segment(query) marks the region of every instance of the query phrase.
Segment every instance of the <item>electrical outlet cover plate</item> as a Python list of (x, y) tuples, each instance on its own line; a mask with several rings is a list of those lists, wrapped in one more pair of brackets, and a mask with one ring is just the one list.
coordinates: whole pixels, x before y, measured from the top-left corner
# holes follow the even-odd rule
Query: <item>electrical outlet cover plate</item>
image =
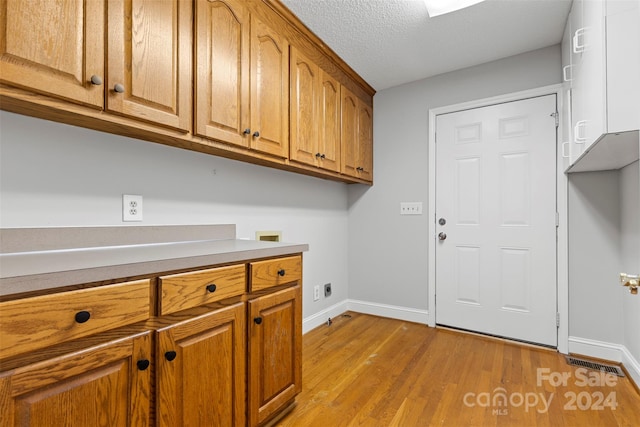
[(423, 208), (422, 202), (401, 202), (400, 205), (400, 214), (403, 215), (422, 215), (422, 206)]
[(314, 301), (318, 301), (320, 298), (320, 286), (318, 285), (317, 284), (314, 288), (314, 298), (313, 296)]
[(143, 197), (140, 195), (123, 195), (122, 203), (123, 213), (123, 221), (127, 222), (132, 221), (143, 221)]

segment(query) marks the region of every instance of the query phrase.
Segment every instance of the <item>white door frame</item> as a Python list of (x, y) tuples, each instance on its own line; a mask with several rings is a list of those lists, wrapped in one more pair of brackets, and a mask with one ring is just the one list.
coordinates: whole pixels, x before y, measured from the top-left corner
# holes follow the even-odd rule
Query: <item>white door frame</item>
[[(509, 102), (546, 95), (555, 94), (557, 98), (557, 111), (561, 113), (563, 104), (563, 84), (557, 84), (539, 88), (492, 97), (436, 108), (429, 110), (428, 163), (429, 176), (428, 189), (428, 232), (429, 236), (428, 253), (428, 326), (436, 327), (436, 276), (435, 272), (436, 264), (436, 194), (436, 151), (435, 140), (437, 115)], [(568, 179), (564, 172), (566, 159), (562, 155), (563, 120), (558, 120), (559, 126), (556, 133), (556, 157), (557, 161), (556, 176), (556, 200), (559, 217), (559, 224), (557, 234), (557, 311), (559, 315), (558, 340), (558, 352), (568, 354), (568, 268), (567, 191)]]

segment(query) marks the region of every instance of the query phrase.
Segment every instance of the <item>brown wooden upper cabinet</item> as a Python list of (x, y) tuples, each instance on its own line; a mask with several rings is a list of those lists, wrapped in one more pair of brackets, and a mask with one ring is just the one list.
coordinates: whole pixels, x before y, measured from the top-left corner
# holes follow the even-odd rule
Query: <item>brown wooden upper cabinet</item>
[(140, 119), (187, 131), (191, 129), (191, 121), (192, 27), (191, 2), (183, 0), (108, 0), (108, 47), (107, 110)]
[(189, 131), (191, 112), (191, 7), (189, 2), (176, 0), (143, 0), (135, 2), (128, 0), (96, 0), (85, 2), (19, 1), (3, 0), (0, 6), (4, 13), (0, 14), (6, 38), (2, 46), (0, 65), (0, 81), (70, 101), (175, 128)]
[(104, 63), (105, 5), (104, 0), (85, 2), (20, 1), (0, 0), (0, 14), (2, 34), (0, 65), (0, 82), (10, 84), (94, 107), (104, 108), (104, 92), (102, 84), (104, 77)]
[(289, 53), (288, 41), (250, 12), (244, 1), (238, 0), (196, 1), (196, 56), (195, 60), (196, 134), (284, 158), (288, 157), (289, 141), (288, 137), (289, 107)]
[(340, 84), (311, 60), (296, 48), (292, 47), (290, 62), (291, 89), (290, 148), (290, 158), (295, 161), (337, 172), (340, 172), (340, 120), (341, 116), (340, 99)]
[(369, 181), (373, 181), (373, 160), (372, 156), (373, 132), (372, 128), (373, 124), (372, 108), (354, 95), (347, 89), (343, 87), (341, 92), (342, 96), (341, 101), (342, 115), (341, 140), (342, 164), (341, 173)]
[(88, 1), (0, 0), (0, 109), (245, 161), (347, 182), (372, 183), (372, 97), (375, 91), (329, 50), (277, 0), (92, 0)]

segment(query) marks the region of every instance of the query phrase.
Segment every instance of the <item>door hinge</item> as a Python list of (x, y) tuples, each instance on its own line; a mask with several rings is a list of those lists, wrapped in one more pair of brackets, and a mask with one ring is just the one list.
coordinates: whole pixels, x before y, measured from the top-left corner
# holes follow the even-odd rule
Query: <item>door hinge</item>
[(555, 219), (556, 227), (559, 227), (560, 221), (560, 219), (559, 212), (556, 212), (555, 215)]
[(549, 116), (554, 117), (555, 121), (555, 126), (558, 127), (559, 125), (559, 112), (556, 111)]
[(556, 327), (559, 328), (560, 324), (560, 314), (558, 313), (556, 313)]

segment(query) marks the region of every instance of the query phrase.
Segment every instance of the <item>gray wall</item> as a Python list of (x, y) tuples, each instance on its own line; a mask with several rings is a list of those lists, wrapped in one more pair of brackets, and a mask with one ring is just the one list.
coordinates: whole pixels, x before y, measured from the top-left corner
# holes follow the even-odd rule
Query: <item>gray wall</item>
[(620, 214), (620, 173), (616, 171), (573, 173), (569, 177), (568, 199), (569, 215), (569, 336), (611, 343), (623, 344), (624, 340), (622, 302), (622, 294), (618, 280), (620, 261), (620, 239), (621, 235)]
[(640, 270), (640, 182), (640, 165), (637, 161), (618, 171), (590, 172), (569, 175), (568, 201), (569, 205), (569, 254), (570, 336), (620, 345), (624, 345), (637, 362), (640, 358), (640, 335), (636, 326), (640, 323), (640, 296), (631, 295), (626, 288), (622, 287), (618, 279), (618, 273), (638, 274)]
[[(0, 111), (0, 227), (92, 226), (193, 224), (237, 224), (237, 237), (254, 239), (257, 230), (282, 230), (284, 241), (310, 244), (310, 250), (304, 256), (303, 275), (303, 313), (306, 317), (347, 298), (347, 185), (299, 175), (165, 146)], [(139, 194), (143, 196), (143, 223), (121, 223), (121, 194)], [(321, 285), (328, 282), (333, 284), (333, 296), (313, 303), (313, 285)]]
[[(559, 83), (561, 79), (561, 57), (560, 46), (553, 46), (490, 63), (441, 75), (378, 92), (374, 98), (374, 186), (370, 188), (355, 186), (349, 187), (349, 298), (369, 302), (426, 311), (428, 302), (427, 276), (428, 244), (427, 240), (428, 220), (426, 213), (428, 204), (428, 109)], [(399, 216), (400, 201), (422, 201), (425, 214), (421, 216)]]
[[(630, 274), (640, 274), (640, 162), (636, 162), (621, 170), (620, 175), (621, 237), (621, 260), (622, 264), (621, 271)], [(624, 344), (636, 361), (640, 361), (640, 334), (637, 329), (640, 324), (640, 294), (632, 295), (625, 289), (621, 289), (623, 302)]]

